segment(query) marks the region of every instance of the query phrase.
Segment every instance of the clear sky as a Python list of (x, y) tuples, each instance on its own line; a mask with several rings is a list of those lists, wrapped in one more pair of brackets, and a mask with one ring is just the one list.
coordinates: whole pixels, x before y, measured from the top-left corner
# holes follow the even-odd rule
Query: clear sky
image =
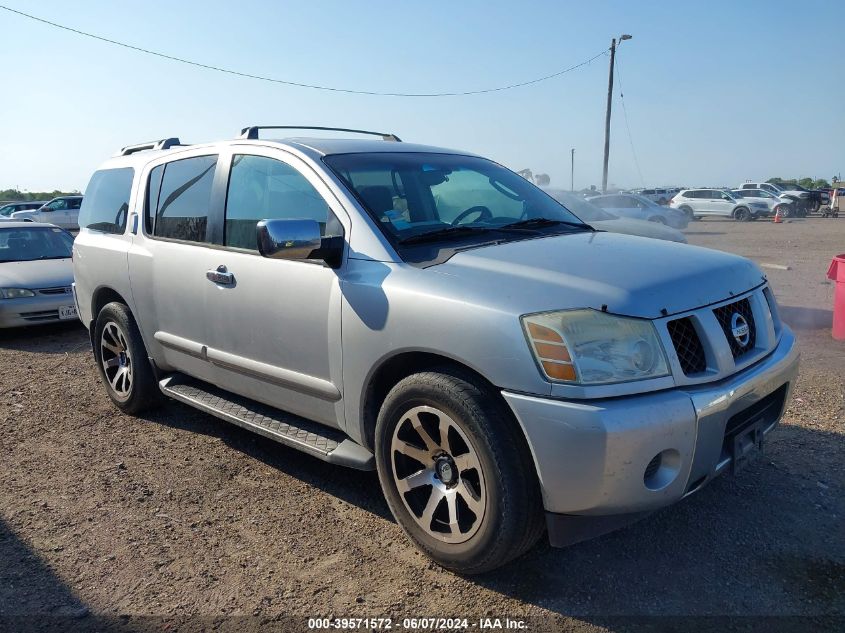
[[(624, 32), (634, 35), (618, 52), (628, 118), (643, 181), (636, 168), (616, 85), (611, 140), (610, 182), (627, 187), (647, 185), (727, 185), (774, 176), (828, 178), (845, 170), (845, 29), (841, 2), (835, 0), (542, 2), (477, 0), (412, 2), (392, 0), (345, 0), (135, 1), (0, 0), (1, 4), (117, 40), (201, 62), (294, 81), (377, 91), (462, 91), (513, 83), (555, 72), (589, 58), (609, 46), (611, 38)], [(512, 168), (550, 173), (553, 185), (569, 186), (570, 148), (576, 148), (575, 186), (600, 185), (608, 59), (605, 55), (582, 69), (536, 85), (487, 95), (411, 99), (348, 95), (290, 87), (224, 75), (151, 57), (65, 32), (0, 11), (0, 69), (0, 189), (82, 189), (96, 166), (122, 145), (171, 136), (194, 142), (232, 137), (246, 124), (311, 124), (393, 131), (405, 140), (464, 149), (488, 156)]]

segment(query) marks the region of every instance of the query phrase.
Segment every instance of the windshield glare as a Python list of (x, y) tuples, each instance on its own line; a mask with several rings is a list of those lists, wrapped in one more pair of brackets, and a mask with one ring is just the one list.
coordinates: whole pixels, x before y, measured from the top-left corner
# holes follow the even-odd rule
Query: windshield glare
[(355, 194), (386, 234), (400, 241), (409, 237), (458, 226), (492, 230), (518, 221), (544, 219), (581, 224), (579, 218), (522, 177), (486, 159), (452, 154), (387, 152), (381, 153), (342, 154), (326, 156), (324, 160)]
[(0, 263), (6, 262), (25, 261), (44, 259), (70, 258), (73, 239), (68, 233), (59, 228), (40, 227), (36, 228), (12, 228), (6, 229), (0, 228)]

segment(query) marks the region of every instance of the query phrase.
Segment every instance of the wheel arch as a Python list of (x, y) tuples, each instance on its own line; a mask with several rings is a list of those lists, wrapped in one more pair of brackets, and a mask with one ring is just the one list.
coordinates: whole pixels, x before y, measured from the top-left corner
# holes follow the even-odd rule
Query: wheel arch
[[(370, 373), (365, 383), (362, 401), (360, 422), (361, 426), (361, 439), (368, 449), (373, 450), (375, 445), (375, 431), (378, 414), (382, 404), (390, 390), (403, 379), (413, 374), (436, 369), (452, 369), (461, 374), (477, 379), (490, 390), (509, 412), (510, 408), (502, 397), (499, 389), (477, 370), (456, 359), (436, 352), (417, 350), (403, 350), (383, 359)], [(525, 435), (515, 416), (513, 422), (520, 428), (520, 434)]]

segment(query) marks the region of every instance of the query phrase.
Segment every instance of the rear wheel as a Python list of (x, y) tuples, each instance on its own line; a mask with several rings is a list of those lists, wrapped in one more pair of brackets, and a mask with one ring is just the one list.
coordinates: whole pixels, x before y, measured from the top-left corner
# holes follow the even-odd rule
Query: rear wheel
[(389, 393), (380, 411), (376, 428), (376, 456), (379, 478), (389, 506), (398, 523), (419, 549), (440, 565), (461, 573), (472, 574), (492, 570), (521, 555), (535, 543), (543, 531), (543, 516), (536, 471), (518, 424), (493, 392), (478, 379), (460, 372), (445, 369), (441, 372), (418, 373), (400, 381)]
[(116, 406), (124, 412), (135, 414), (159, 403), (161, 396), (140, 332), (128, 307), (118, 302), (112, 302), (102, 308), (97, 317), (94, 334), (94, 351), (100, 373), (109, 396)]

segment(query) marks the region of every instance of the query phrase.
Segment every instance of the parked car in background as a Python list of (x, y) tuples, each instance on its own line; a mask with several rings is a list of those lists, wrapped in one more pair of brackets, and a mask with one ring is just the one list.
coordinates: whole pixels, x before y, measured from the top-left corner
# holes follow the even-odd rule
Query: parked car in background
[(651, 189), (647, 188), (633, 189), (630, 193), (644, 197), (660, 205), (667, 205), (673, 194), (673, 192), (664, 188), (655, 188)]
[(798, 189), (799, 185), (789, 185), (764, 182), (746, 182), (737, 187), (739, 189), (764, 189), (786, 200), (792, 201), (795, 205), (791, 208), (796, 216), (802, 217), (818, 208), (817, 202), (818, 198), (802, 188)]
[(37, 222), (49, 223), (68, 230), (75, 230), (79, 228), (78, 221), (79, 210), (84, 196), (78, 195), (72, 196), (61, 196), (54, 199), (38, 208), (33, 210), (13, 212), (9, 217), (21, 221), (28, 219)]
[(790, 200), (781, 198), (764, 189), (738, 189), (731, 190), (731, 194), (737, 199), (746, 198), (749, 202), (754, 201), (765, 202), (769, 208), (769, 215), (774, 216), (778, 211), (784, 217), (788, 217), (792, 214), (792, 210), (794, 203)]
[(738, 199), (727, 191), (718, 189), (686, 189), (675, 195), (670, 206), (683, 212), (690, 218), (698, 218), (706, 216), (716, 216), (729, 217), (739, 221), (746, 221), (769, 215), (769, 206), (766, 202), (744, 198)]
[[(791, 329), (779, 320), (774, 295), (755, 263), (729, 253), (595, 230), (524, 178), (481, 156), (399, 141), (394, 135), (373, 133), (381, 140), (307, 138), (259, 139), (260, 127), (246, 127), (239, 138), (188, 147), (173, 139), (126, 148), (95, 171), (88, 186), (74, 251), (74, 286), (81, 319), (89, 331), (103, 388), (118, 409), (135, 415), (165, 395), (333, 464), (376, 470), (388, 507), (413, 544), (437, 563), (464, 574), (493, 570), (527, 551), (545, 533), (556, 547), (596, 536), (690, 495), (724, 472), (741, 467), (777, 426), (797, 377), (799, 355)], [(325, 530), (325, 520), (312, 516), (313, 530)]]
[(10, 217), (13, 212), (20, 211), (37, 209), (46, 204), (46, 201), (22, 201), (18, 202), (13, 202), (0, 206), (0, 217)]
[(683, 213), (669, 207), (658, 204), (643, 196), (634, 194), (619, 193), (615, 194), (600, 195), (589, 199), (591, 203), (617, 216), (627, 218), (661, 223), (676, 229), (683, 229), (687, 227), (690, 218)]
[(9, 221), (0, 223), (0, 328), (35, 325), (77, 319), (77, 313), (72, 292), (73, 275), (71, 257), (73, 238), (68, 232), (56, 226), (30, 222)]
[(576, 194), (568, 191), (547, 189), (546, 192), (583, 220), (598, 230), (683, 243), (687, 243), (687, 239), (683, 233), (660, 223), (643, 220), (619, 217), (597, 206), (591, 202)]

